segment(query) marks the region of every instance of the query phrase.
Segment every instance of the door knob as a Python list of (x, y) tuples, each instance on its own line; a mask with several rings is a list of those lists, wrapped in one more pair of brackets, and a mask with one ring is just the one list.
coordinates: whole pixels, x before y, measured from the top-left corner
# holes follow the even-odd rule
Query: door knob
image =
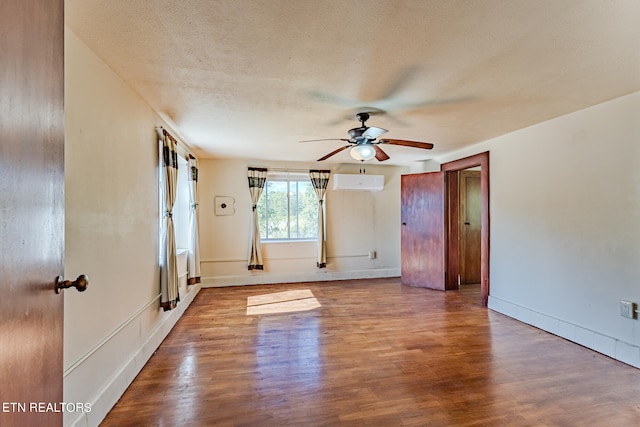
[(82, 274), (73, 282), (68, 280), (63, 280), (62, 276), (58, 276), (56, 280), (55, 291), (58, 295), (62, 290), (66, 288), (75, 287), (78, 292), (82, 292), (86, 290), (89, 284), (89, 279), (86, 275)]

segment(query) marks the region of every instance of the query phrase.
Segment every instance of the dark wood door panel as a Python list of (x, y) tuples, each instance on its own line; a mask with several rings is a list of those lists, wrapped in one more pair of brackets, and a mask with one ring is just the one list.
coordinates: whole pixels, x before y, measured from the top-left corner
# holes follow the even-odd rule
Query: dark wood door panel
[(445, 218), (444, 214), (445, 202), (445, 174), (441, 172), (403, 175), (401, 179), (401, 219), (402, 223), (401, 240), (401, 269), (402, 283), (413, 286), (444, 290), (445, 264)]
[(63, 272), (64, 226), (64, 181), (63, 158), (64, 136), (64, 69), (63, 65), (64, 41), (63, 0), (1, 0), (0, 8), (0, 200), (0, 402), (21, 403), (26, 405), (27, 412), (21, 412), (19, 407), (5, 407), (0, 413), (0, 426), (49, 426), (62, 425), (62, 412), (38, 412), (29, 410), (30, 403), (60, 404), (63, 398), (62, 380), (63, 348), (63, 296), (54, 293), (55, 278)]
[(460, 247), (460, 264), (461, 284), (479, 284), (481, 276), (481, 225), (480, 190), (480, 171), (474, 171), (466, 170), (460, 172), (460, 210), (461, 214), (460, 221), (461, 238)]

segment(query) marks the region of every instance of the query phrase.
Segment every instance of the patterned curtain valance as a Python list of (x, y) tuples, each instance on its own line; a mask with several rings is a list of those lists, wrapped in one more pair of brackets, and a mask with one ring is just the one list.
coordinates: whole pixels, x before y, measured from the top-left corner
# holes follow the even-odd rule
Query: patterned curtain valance
[(260, 189), (264, 188), (267, 176), (267, 168), (258, 168), (248, 167), (248, 183), (250, 188), (260, 188)]
[(314, 189), (325, 189), (327, 188), (330, 176), (330, 170), (309, 170), (309, 176), (311, 181)]
[(189, 178), (189, 180), (197, 183), (198, 179), (198, 174), (197, 159), (189, 153), (189, 158), (188, 160), (191, 164)]
[(164, 166), (173, 168), (178, 169), (178, 165), (177, 140), (173, 136), (163, 129), (163, 134), (165, 138), (165, 142), (163, 145), (163, 154)]

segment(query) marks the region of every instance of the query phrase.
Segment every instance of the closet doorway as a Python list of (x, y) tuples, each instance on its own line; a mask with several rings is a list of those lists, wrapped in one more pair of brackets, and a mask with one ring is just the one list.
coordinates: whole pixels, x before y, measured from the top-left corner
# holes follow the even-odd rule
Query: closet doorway
[(483, 306), (487, 306), (489, 293), (489, 248), (490, 236), (489, 205), (489, 151), (472, 156), (442, 164), (441, 169), (446, 175), (447, 206), (445, 210), (447, 228), (446, 233), (446, 269), (448, 273), (445, 277), (445, 289), (458, 289), (460, 285), (480, 283), (481, 291), (481, 302)]

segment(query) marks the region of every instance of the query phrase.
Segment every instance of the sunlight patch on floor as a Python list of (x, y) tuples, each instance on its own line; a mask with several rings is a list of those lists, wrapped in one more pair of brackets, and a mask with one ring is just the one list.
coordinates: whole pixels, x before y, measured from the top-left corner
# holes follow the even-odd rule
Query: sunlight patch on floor
[(247, 315), (271, 314), (278, 313), (283, 313), (312, 310), (321, 306), (310, 290), (294, 290), (247, 297)]

